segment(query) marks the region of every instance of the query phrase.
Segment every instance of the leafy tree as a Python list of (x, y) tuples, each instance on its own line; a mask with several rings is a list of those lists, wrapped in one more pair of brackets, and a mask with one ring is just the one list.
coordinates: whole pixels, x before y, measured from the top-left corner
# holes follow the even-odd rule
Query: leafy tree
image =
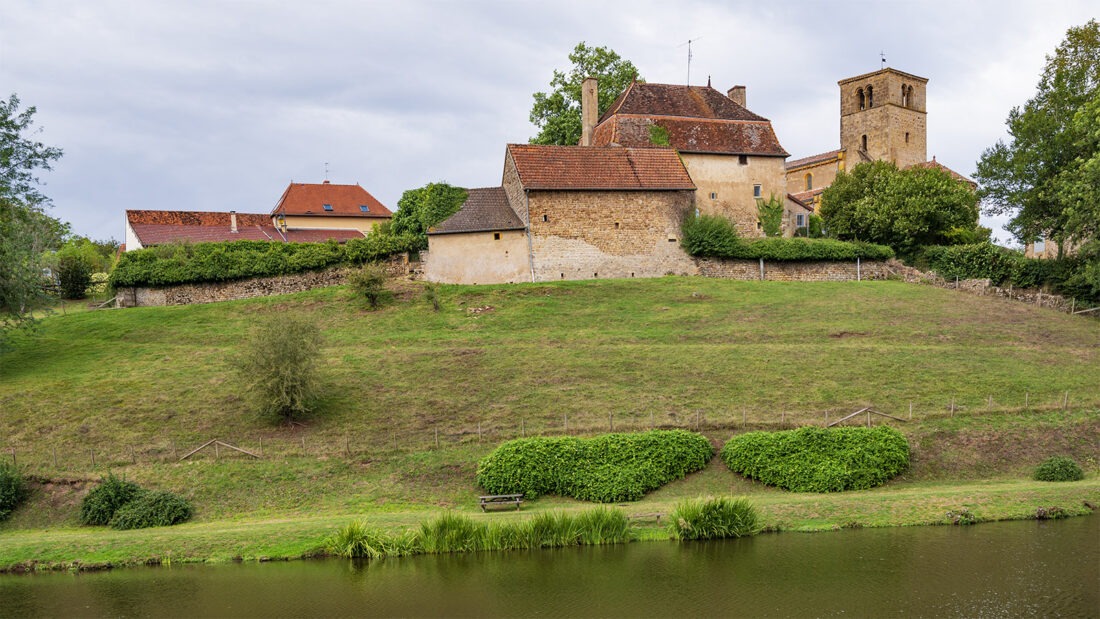
[(322, 340), (319, 328), (307, 318), (279, 314), (263, 322), (245, 345), (237, 366), (239, 376), (250, 395), (256, 410), (263, 416), (291, 421), (312, 411), (319, 394), (317, 364), (320, 357)]
[(347, 279), (349, 287), (357, 297), (365, 299), (372, 310), (378, 308), (386, 298), (393, 295), (386, 288), (387, 272), (384, 266), (378, 263), (367, 263), (357, 270), (349, 274)]
[(1009, 142), (1000, 141), (984, 152), (977, 165), (976, 177), (983, 185), (982, 194), (989, 214), (1015, 214), (1008, 227), (1019, 239), (1027, 241), (1043, 236), (1058, 242), (1097, 239), (1100, 222), (1100, 73), (1100, 23), (1094, 18), (1082, 26), (1068, 29), (1064, 40), (1047, 60), (1034, 97), (1010, 112), (1006, 122), (1010, 136)]
[(767, 200), (757, 199), (757, 206), (758, 216), (761, 226), (766, 237), (779, 237), (782, 233), (782, 223), (784, 212), (784, 203), (782, 199), (773, 194)]
[(969, 185), (959, 181), (943, 170), (936, 168), (914, 168), (899, 170), (892, 162), (877, 161), (858, 164), (849, 172), (841, 171), (832, 185), (823, 192), (820, 213), (830, 234), (841, 240), (857, 240), (888, 245), (903, 254), (910, 254), (919, 246), (948, 244), (982, 237), (978, 225), (978, 196)]
[(392, 218), (390, 230), (394, 235), (413, 234), (424, 238), (421, 249), (427, 248), (426, 235), (429, 228), (438, 224), (458, 211), (466, 200), (468, 194), (465, 189), (442, 182), (428, 184), (420, 188), (405, 191), (398, 203), (398, 209)]
[(0, 344), (6, 329), (30, 324), (30, 311), (46, 303), (47, 299), (42, 287), (42, 253), (57, 248), (68, 233), (68, 226), (45, 214), (50, 200), (39, 191), (38, 171), (51, 169), (51, 164), (60, 158), (62, 151), (33, 139), (33, 116), (37, 110), (32, 106), (20, 111), (20, 99), (13, 93), (6, 101), (0, 99)]
[(534, 102), (530, 114), (530, 120), (540, 131), (529, 141), (535, 144), (577, 145), (581, 137), (581, 84), (586, 77), (597, 77), (599, 81), (598, 100), (599, 114), (603, 113), (623, 90), (634, 80), (642, 81), (635, 66), (608, 48), (587, 46), (582, 40), (568, 57), (573, 66), (568, 73), (555, 70), (550, 83), (552, 91), (533, 93)]

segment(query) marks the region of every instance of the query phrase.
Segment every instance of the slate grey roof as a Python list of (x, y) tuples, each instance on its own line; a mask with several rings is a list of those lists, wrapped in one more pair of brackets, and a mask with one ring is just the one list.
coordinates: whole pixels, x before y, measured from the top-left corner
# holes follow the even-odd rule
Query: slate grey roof
[(428, 231), (428, 234), (442, 234), (513, 230), (521, 230), (525, 228), (523, 222), (509, 205), (505, 191), (502, 187), (468, 189), (468, 198), (459, 211)]

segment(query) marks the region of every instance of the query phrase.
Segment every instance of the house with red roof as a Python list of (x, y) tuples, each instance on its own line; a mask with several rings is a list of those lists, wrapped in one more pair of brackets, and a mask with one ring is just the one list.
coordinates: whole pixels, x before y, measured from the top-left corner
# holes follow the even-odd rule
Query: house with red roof
[(342, 243), (355, 238), (361, 238), (375, 226), (392, 218), (392, 212), (358, 184), (348, 185), (332, 184), (327, 180), (320, 184), (291, 183), (269, 213), (253, 213), (196, 211), (126, 210), (126, 251), (181, 241), (193, 243), (244, 240), (279, 242), (324, 242), (332, 239)]

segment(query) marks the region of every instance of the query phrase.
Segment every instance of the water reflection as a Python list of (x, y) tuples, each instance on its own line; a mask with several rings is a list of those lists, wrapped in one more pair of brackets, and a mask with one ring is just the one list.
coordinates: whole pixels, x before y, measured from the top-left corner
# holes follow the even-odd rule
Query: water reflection
[(786, 617), (820, 616), (879, 617), (893, 615), (943, 617), (1100, 616), (1100, 517), (1087, 517), (1055, 522), (1018, 522), (959, 527), (859, 530), (817, 534), (771, 534), (749, 539), (691, 544), (643, 543), (612, 547), (417, 557), (370, 562), (335, 560), (264, 564), (146, 568), (87, 574), (46, 574), (0, 577), (0, 617), (65, 616), (139, 617), (228, 616), (298, 617), (303, 616), (547, 616), (554, 617), (721, 616)]

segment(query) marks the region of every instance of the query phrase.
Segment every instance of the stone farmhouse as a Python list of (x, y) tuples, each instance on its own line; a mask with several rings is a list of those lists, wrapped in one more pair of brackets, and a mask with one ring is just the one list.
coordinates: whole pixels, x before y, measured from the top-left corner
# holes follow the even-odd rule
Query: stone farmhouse
[(390, 219), (393, 213), (359, 185), (332, 184), (327, 180), (320, 184), (290, 183), (273, 209), (265, 214), (256, 213), (151, 210), (126, 210), (126, 251), (181, 241), (196, 243), (241, 240), (280, 242), (323, 242), (331, 239), (342, 243), (355, 238), (361, 238), (375, 226)]

